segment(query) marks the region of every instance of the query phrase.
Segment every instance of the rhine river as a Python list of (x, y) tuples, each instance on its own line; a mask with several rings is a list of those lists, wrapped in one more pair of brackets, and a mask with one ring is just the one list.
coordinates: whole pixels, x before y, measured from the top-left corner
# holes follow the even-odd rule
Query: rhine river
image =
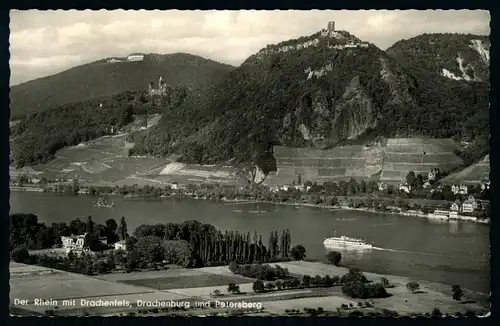
[(267, 204), (229, 203), (199, 200), (160, 200), (113, 198), (115, 205), (113, 209), (93, 207), (94, 197), (86, 196), (74, 196), (28, 192), (11, 192), (10, 213), (35, 213), (40, 221), (49, 225), (54, 222), (69, 222), (77, 217), (85, 218), (90, 215), (95, 222), (104, 224), (107, 219), (113, 218), (118, 222), (121, 217), (125, 215), (130, 235), (139, 224), (152, 224), (195, 220), (213, 225), (221, 230), (234, 230), (242, 232), (251, 232), (255, 230), (263, 236), (263, 243), (267, 245), (270, 230), (280, 230), (288, 228), (291, 232), (292, 244), (302, 244), (306, 249), (307, 259), (325, 260), (325, 254), (329, 251), (323, 247), (323, 238), (333, 236), (335, 230), (337, 236), (344, 235), (363, 238), (369, 243), (373, 243), (374, 249), (361, 251), (342, 251), (342, 264), (347, 267), (356, 267), (368, 272), (406, 276), (418, 280), (424, 280), (448, 284), (458, 284), (469, 289), (485, 293), (490, 293), (489, 248), (489, 225), (461, 222), (434, 222), (421, 218), (354, 211), (333, 211), (326, 209)]

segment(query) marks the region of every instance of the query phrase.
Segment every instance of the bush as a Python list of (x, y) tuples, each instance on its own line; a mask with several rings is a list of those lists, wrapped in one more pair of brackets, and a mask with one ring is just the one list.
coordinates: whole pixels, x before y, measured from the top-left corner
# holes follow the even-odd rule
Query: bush
[(289, 273), (287, 269), (283, 269), (283, 268), (277, 265), (273, 269), (273, 267), (267, 264), (258, 264), (238, 265), (235, 263), (229, 266), (231, 272), (247, 277), (252, 278), (257, 278), (263, 280), (272, 281), (276, 279), (285, 279), (289, 277)]
[(14, 248), (10, 254), (10, 259), (15, 262), (20, 263), (25, 263), (29, 261), (30, 257), (30, 255), (26, 247), (24, 246), (21, 246)]
[(340, 280), (340, 283), (355, 282), (359, 282), (366, 283), (367, 279), (364, 275), (359, 269), (355, 268), (351, 268), (348, 273), (344, 274)]
[(364, 316), (363, 312), (356, 310), (349, 312), (348, 316), (349, 315), (351, 317), (362, 317)]
[(452, 294), (453, 299), (457, 301), (461, 301), (461, 300), (463, 296), (463, 292), (459, 285), (454, 285), (452, 286), (452, 290), (453, 296)]
[(201, 264), (196, 254), (193, 250), (191, 246), (188, 241), (182, 240), (166, 240), (163, 244), (163, 251), (164, 259), (169, 263), (178, 265), (187, 268), (197, 267)]
[(302, 286), (306, 287), (306, 288), (310, 286), (311, 284), (311, 277), (308, 275), (303, 275), (302, 282), (301, 281), (302, 285)]
[(228, 289), (227, 289), (229, 293), (240, 293), (240, 289), (239, 285), (238, 285), (234, 283), (230, 283), (228, 286)]
[(441, 311), (438, 308), (434, 308), (431, 313), (432, 316), (437, 317), (441, 317), (442, 315)]
[(342, 256), (340, 252), (336, 251), (332, 251), (328, 253), (327, 256), (328, 261), (336, 266), (338, 266), (340, 263)]
[(374, 298), (384, 298), (389, 296), (382, 284), (378, 283), (372, 284), (366, 284), (360, 281), (350, 281), (342, 284), (342, 293), (352, 298), (359, 298), (363, 299)]
[(264, 284), (262, 280), (258, 280), (253, 283), (253, 291), (256, 293), (260, 293), (264, 292), (265, 288)]
[(414, 281), (411, 281), (406, 284), (406, 288), (409, 289), (407, 290), (413, 293), (419, 289), (420, 287), (418, 283)]
[(229, 268), (230, 271), (234, 274), (239, 274), (241, 270), (240, 271), (240, 267), (235, 261), (231, 261), (228, 268)]
[(301, 245), (295, 245), (295, 246), (291, 248), (290, 254), (293, 260), (303, 260), (306, 256), (306, 249)]
[(382, 285), (386, 288), (389, 287), (390, 284), (388, 279), (384, 277), (381, 277), (380, 281)]

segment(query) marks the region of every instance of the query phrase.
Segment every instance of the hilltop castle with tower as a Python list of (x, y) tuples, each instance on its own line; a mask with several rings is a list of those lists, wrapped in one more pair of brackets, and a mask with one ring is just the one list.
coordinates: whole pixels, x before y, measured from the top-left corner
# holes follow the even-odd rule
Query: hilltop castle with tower
[(156, 88), (154, 87), (154, 83), (149, 83), (149, 86), (148, 93), (150, 96), (157, 95), (165, 95), (167, 94), (168, 86), (163, 80), (163, 78), (164, 77), (160, 76), (158, 82), (158, 87)]

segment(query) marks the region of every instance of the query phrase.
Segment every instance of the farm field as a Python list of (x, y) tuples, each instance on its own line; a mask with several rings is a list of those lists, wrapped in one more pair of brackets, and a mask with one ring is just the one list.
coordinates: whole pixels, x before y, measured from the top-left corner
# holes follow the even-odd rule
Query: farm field
[[(82, 184), (93, 185), (106, 185), (113, 186), (132, 185), (136, 184), (142, 186), (146, 185), (159, 186), (170, 184), (174, 182), (183, 183), (198, 183), (203, 182), (216, 183), (238, 183), (235, 177), (235, 169), (224, 167), (189, 165), (173, 162), (179, 157), (175, 155), (165, 158), (160, 158), (141, 156), (128, 156), (128, 150), (133, 147), (133, 143), (126, 142), (127, 132), (112, 136), (106, 136), (75, 146), (63, 148), (55, 153), (56, 158), (45, 164), (19, 170), (12, 168), (10, 170), (11, 175), (25, 173), (53, 179), (79, 179)], [(160, 114), (148, 118), (148, 128), (159, 122)], [(130, 126), (131, 131), (138, 128), (143, 122), (144, 117), (140, 117)], [(168, 167), (173, 165), (181, 167), (170, 171)]]
[[(258, 294), (252, 293), (253, 280), (232, 274), (226, 266), (191, 269), (174, 268), (169, 270), (111, 274), (92, 277), (28, 265), (11, 263), (10, 267), (11, 281), (11, 305), (14, 298), (31, 300), (30, 304), (16, 307), (11, 312), (20, 314), (22, 309), (41, 314), (50, 309), (55, 310), (62, 315), (81, 315), (85, 313), (92, 315), (118, 314), (145, 309), (136, 306), (137, 300), (148, 301), (191, 302), (191, 307), (189, 311), (199, 309), (192, 306), (195, 301), (220, 300), (230, 302), (254, 302), (261, 303), (265, 313), (282, 314), (288, 309), (319, 308), (329, 311), (334, 311), (343, 304), (357, 306), (357, 301), (343, 296), (339, 287), (329, 288), (312, 288), (280, 291)], [(420, 281), (421, 292), (413, 294), (408, 292), (405, 285), (408, 279), (396, 276), (385, 275), (395, 287), (388, 289), (392, 296), (388, 298), (370, 300), (374, 306), (371, 310), (384, 309), (394, 310), (402, 314), (418, 312), (423, 313), (429, 312), (436, 306), (444, 313), (471, 310), (480, 311), (482, 307), (480, 303), (484, 296), (464, 289), (466, 300), (478, 302), (460, 303), (452, 300), (449, 286)], [(301, 261), (277, 264), (288, 269), (293, 275), (343, 275), (348, 269), (324, 264)], [(91, 301), (102, 301), (124, 300), (130, 302), (130, 306), (122, 307), (94, 307), (82, 306), (81, 298)], [(32, 301), (37, 298), (46, 299), (59, 299), (57, 308), (50, 306), (35, 306)], [(226, 287), (230, 283), (238, 283), (242, 294), (229, 294)], [(60, 300), (66, 298), (75, 298), (75, 305), (63, 306)], [(382, 275), (365, 273), (369, 280), (378, 281)], [(222, 295), (214, 298), (211, 294), (218, 289)], [(366, 308), (354, 308), (359, 311)]]
[(153, 288), (159, 290), (167, 290), (181, 288), (192, 288), (218, 286), (226, 286), (230, 283), (240, 284), (247, 283), (248, 279), (243, 278), (236, 276), (228, 276), (213, 274), (203, 274), (199, 275), (193, 275), (169, 277), (152, 278), (144, 279), (139, 279), (123, 281), (121, 282), (128, 284)]

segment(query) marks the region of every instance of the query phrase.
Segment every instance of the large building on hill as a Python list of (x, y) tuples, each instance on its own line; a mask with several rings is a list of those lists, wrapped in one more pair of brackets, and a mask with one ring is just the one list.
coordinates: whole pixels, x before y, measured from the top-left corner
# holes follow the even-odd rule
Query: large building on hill
[(136, 53), (132, 54), (131, 54), (127, 57), (127, 61), (143, 61), (144, 59), (144, 54)]
[(155, 88), (154, 83), (150, 83), (149, 86), (148, 93), (150, 96), (157, 95), (166, 95), (168, 91), (168, 86), (163, 80), (163, 78), (164, 77), (160, 76), (158, 82), (158, 86), (159, 87)]

